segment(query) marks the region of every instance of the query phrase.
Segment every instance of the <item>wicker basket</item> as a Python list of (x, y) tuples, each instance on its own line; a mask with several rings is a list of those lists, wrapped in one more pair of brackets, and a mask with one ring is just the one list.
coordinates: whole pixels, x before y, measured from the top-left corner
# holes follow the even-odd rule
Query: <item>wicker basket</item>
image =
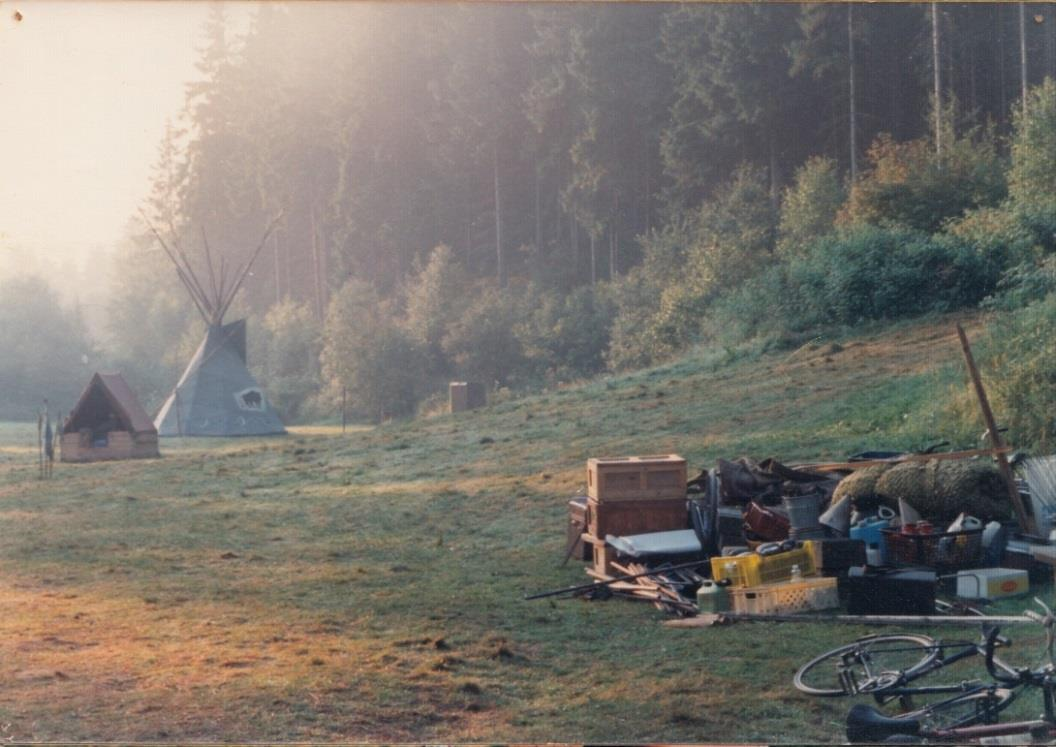
[(982, 528), (954, 532), (925, 534), (903, 534), (899, 530), (887, 529), (882, 530), (886, 541), (888, 561), (895, 566), (923, 566), (946, 570), (971, 567), (978, 562), (982, 548)]

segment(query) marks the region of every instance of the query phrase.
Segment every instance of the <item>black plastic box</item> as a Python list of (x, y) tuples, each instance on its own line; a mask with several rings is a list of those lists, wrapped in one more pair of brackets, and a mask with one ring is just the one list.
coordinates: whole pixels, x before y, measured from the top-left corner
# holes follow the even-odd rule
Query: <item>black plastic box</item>
[(935, 615), (935, 601), (937, 578), (934, 571), (911, 569), (878, 570), (864, 567), (850, 568), (846, 582), (848, 605), (848, 615)]
[(861, 540), (855, 540), (843, 538), (825, 538), (812, 540), (815, 556), (815, 567), (827, 575), (836, 575), (846, 572), (852, 567), (866, 565), (865, 543)]

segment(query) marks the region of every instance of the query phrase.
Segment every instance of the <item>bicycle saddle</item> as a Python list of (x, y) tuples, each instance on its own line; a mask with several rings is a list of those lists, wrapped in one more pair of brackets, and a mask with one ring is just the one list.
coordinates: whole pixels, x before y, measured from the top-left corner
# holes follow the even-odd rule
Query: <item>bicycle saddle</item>
[(896, 735), (915, 736), (919, 735), (920, 725), (918, 721), (907, 719), (899, 719), (887, 717), (875, 708), (864, 704), (856, 704), (849, 711), (846, 722), (846, 733), (848, 741), (852, 743), (859, 743), (863, 742), (872, 743), (882, 742), (888, 738)]

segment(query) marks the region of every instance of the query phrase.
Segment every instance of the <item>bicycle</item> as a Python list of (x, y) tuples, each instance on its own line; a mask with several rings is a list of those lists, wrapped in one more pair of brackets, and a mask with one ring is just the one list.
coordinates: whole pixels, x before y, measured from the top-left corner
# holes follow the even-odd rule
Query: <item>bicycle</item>
[[(1045, 615), (1027, 610), (1024, 615), (1043, 625), (1046, 633), (1047, 662), (1036, 669), (1011, 667), (993, 655), (1000, 638), (998, 629), (994, 628), (987, 632), (984, 653), (987, 670), (995, 682), (972, 692), (894, 717), (886, 716), (871, 706), (860, 704), (853, 706), (846, 720), (846, 735), (849, 742), (913, 741), (961, 743), (986, 738), (1009, 737), (1033, 740), (1056, 738), (1056, 666), (1053, 659), (1054, 628), (1056, 620), (1048, 606), (1035, 598)], [(1037, 719), (998, 724), (999, 715), (1024, 688), (1041, 688), (1043, 698), (1043, 715)]]
[[(934, 695), (976, 692), (983, 684), (978, 680), (966, 680), (956, 683), (937, 685), (913, 686), (912, 682), (964, 659), (986, 653), (986, 636), (978, 643), (967, 641), (940, 642), (926, 635), (899, 633), (867, 636), (818, 656), (804, 664), (795, 674), (793, 681), (796, 688), (805, 694), (824, 697), (851, 696), (870, 693), (881, 706), (897, 698), (907, 710), (912, 708), (912, 697), (916, 695)], [(1007, 638), (997, 637), (994, 645), (1007, 645), (1011, 643)]]

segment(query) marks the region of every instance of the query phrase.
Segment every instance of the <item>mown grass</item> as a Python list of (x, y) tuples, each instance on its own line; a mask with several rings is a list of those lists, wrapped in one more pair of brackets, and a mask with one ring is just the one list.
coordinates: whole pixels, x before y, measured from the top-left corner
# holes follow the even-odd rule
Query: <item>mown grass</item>
[(760, 624), (690, 631), (661, 628), (659, 611), (632, 602), (522, 601), (523, 593), (584, 581), (577, 563), (561, 567), (567, 499), (582, 488), (585, 458), (598, 455), (675, 451), (701, 469), (721, 457), (833, 458), (866, 448), (918, 446), (936, 438), (935, 397), (961, 377), (951, 318), (849, 340), (829, 340), (792, 352), (691, 357), (675, 364), (501, 403), (480, 411), (342, 433), (322, 427), (272, 439), (164, 441), (162, 460), (57, 467), (53, 481), (37, 480), (34, 425), (0, 426), (0, 737), (22, 740), (493, 741), (840, 741), (847, 703), (806, 699), (791, 688), (791, 673), (805, 659), (865, 630)]

